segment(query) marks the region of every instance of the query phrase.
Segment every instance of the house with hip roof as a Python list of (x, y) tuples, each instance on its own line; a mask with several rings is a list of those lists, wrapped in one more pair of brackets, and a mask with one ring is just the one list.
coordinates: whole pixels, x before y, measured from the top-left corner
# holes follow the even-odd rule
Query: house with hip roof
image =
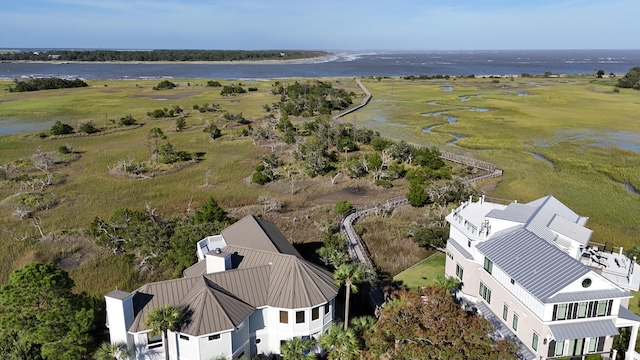
[(626, 354), (626, 359), (640, 359), (634, 350), (640, 322), (640, 318), (627, 309), (633, 291), (638, 291), (640, 284), (640, 270), (636, 261), (625, 256), (621, 247), (616, 252), (613, 247), (596, 245), (590, 241), (592, 231), (584, 226), (588, 219), (577, 214), (552, 196), (547, 196), (525, 204), (513, 203), (506, 205), (488, 202), (483, 197), (474, 203), (471, 198), (452, 211), (446, 218), (450, 225), (450, 237), (447, 242), (446, 275), (459, 279), (462, 285), (458, 294), (493, 323), (497, 336), (513, 337), (521, 347), (520, 356), (525, 359), (581, 358), (590, 354), (602, 354), (604, 359), (612, 355), (613, 338), (623, 328), (630, 328), (630, 342)]
[(170, 359), (193, 360), (227, 359), (244, 357), (251, 358), (258, 354), (279, 354), (281, 343), (294, 337), (312, 337), (316, 339), (327, 330), (333, 319), (335, 299), (338, 289), (330, 272), (305, 260), (274, 224), (250, 215), (229, 226), (218, 235), (208, 237), (197, 242), (196, 250), (199, 262), (184, 271), (183, 278), (145, 284), (131, 293), (115, 290), (105, 296), (108, 326), (111, 344), (125, 342), (131, 359), (165, 359), (162, 336), (150, 336), (150, 329), (143, 326), (149, 310), (169, 304), (183, 309), (186, 317), (178, 331), (168, 331)]

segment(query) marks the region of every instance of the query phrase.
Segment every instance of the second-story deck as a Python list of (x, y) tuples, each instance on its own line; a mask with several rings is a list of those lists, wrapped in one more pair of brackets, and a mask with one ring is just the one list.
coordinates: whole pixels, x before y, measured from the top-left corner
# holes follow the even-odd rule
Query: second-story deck
[(588, 266), (601, 275), (624, 289), (636, 291), (640, 290), (640, 268), (635, 259), (631, 259), (624, 255), (622, 248), (618, 248), (618, 251), (614, 251), (614, 248), (609, 249), (594, 245), (589, 245), (583, 251), (580, 260), (580, 262)]

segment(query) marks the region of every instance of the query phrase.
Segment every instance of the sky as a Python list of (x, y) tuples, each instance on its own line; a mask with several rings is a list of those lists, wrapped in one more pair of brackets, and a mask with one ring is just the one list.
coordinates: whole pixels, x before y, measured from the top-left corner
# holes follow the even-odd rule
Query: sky
[(640, 0), (367, 0), (63, 0), (3, 0), (0, 9), (0, 48), (206, 49), (297, 49), (343, 51), (386, 50), (505, 50), (528, 49), (640, 49)]

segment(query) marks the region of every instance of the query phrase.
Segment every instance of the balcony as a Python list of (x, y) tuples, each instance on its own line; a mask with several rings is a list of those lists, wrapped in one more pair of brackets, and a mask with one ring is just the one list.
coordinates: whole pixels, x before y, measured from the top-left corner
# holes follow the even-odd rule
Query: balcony
[(622, 253), (623, 249), (619, 247), (617, 253), (613, 247), (607, 249), (606, 244), (603, 248), (602, 244), (597, 245), (591, 244), (582, 250), (582, 254), (580, 258), (581, 263), (585, 264), (601, 275), (624, 289), (636, 291), (640, 290), (640, 267), (635, 260), (629, 258)]

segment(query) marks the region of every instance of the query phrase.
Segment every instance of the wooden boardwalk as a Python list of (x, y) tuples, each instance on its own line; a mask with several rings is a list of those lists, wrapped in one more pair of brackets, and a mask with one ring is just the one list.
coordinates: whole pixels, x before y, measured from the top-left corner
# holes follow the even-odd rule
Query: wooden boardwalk
[[(366, 268), (367, 273), (367, 277), (371, 279), (375, 277), (375, 270), (366, 246), (353, 227), (353, 225), (359, 218), (373, 214), (379, 211), (389, 211), (399, 206), (408, 204), (406, 197), (402, 196), (387, 200), (384, 204), (378, 204), (370, 207), (359, 209), (353, 209), (342, 215), (342, 220), (340, 225), (341, 233), (345, 236), (348, 252), (352, 261), (363, 264)], [(488, 172), (467, 181), (476, 182), (488, 179), (502, 176), (503, 171), (499, 169), (493, 164), (453, 153), (440, 151), (440, 157), (445, 160), (473, 167)], [(356, 81), (366, 96), (361, 103), (333, 116), (334, 121), (365, 106), (371, 99), (371, 94), (358, 78)], [(373, 287), (370, 296), (371, 303), (377, 313), (384, 300), (381, 292), (379, 288)], [(417, 148), (421, 148), (425, 145), (409, 144)], [(389, 140), (396, 141), (398, 140), (382, 136)]]

